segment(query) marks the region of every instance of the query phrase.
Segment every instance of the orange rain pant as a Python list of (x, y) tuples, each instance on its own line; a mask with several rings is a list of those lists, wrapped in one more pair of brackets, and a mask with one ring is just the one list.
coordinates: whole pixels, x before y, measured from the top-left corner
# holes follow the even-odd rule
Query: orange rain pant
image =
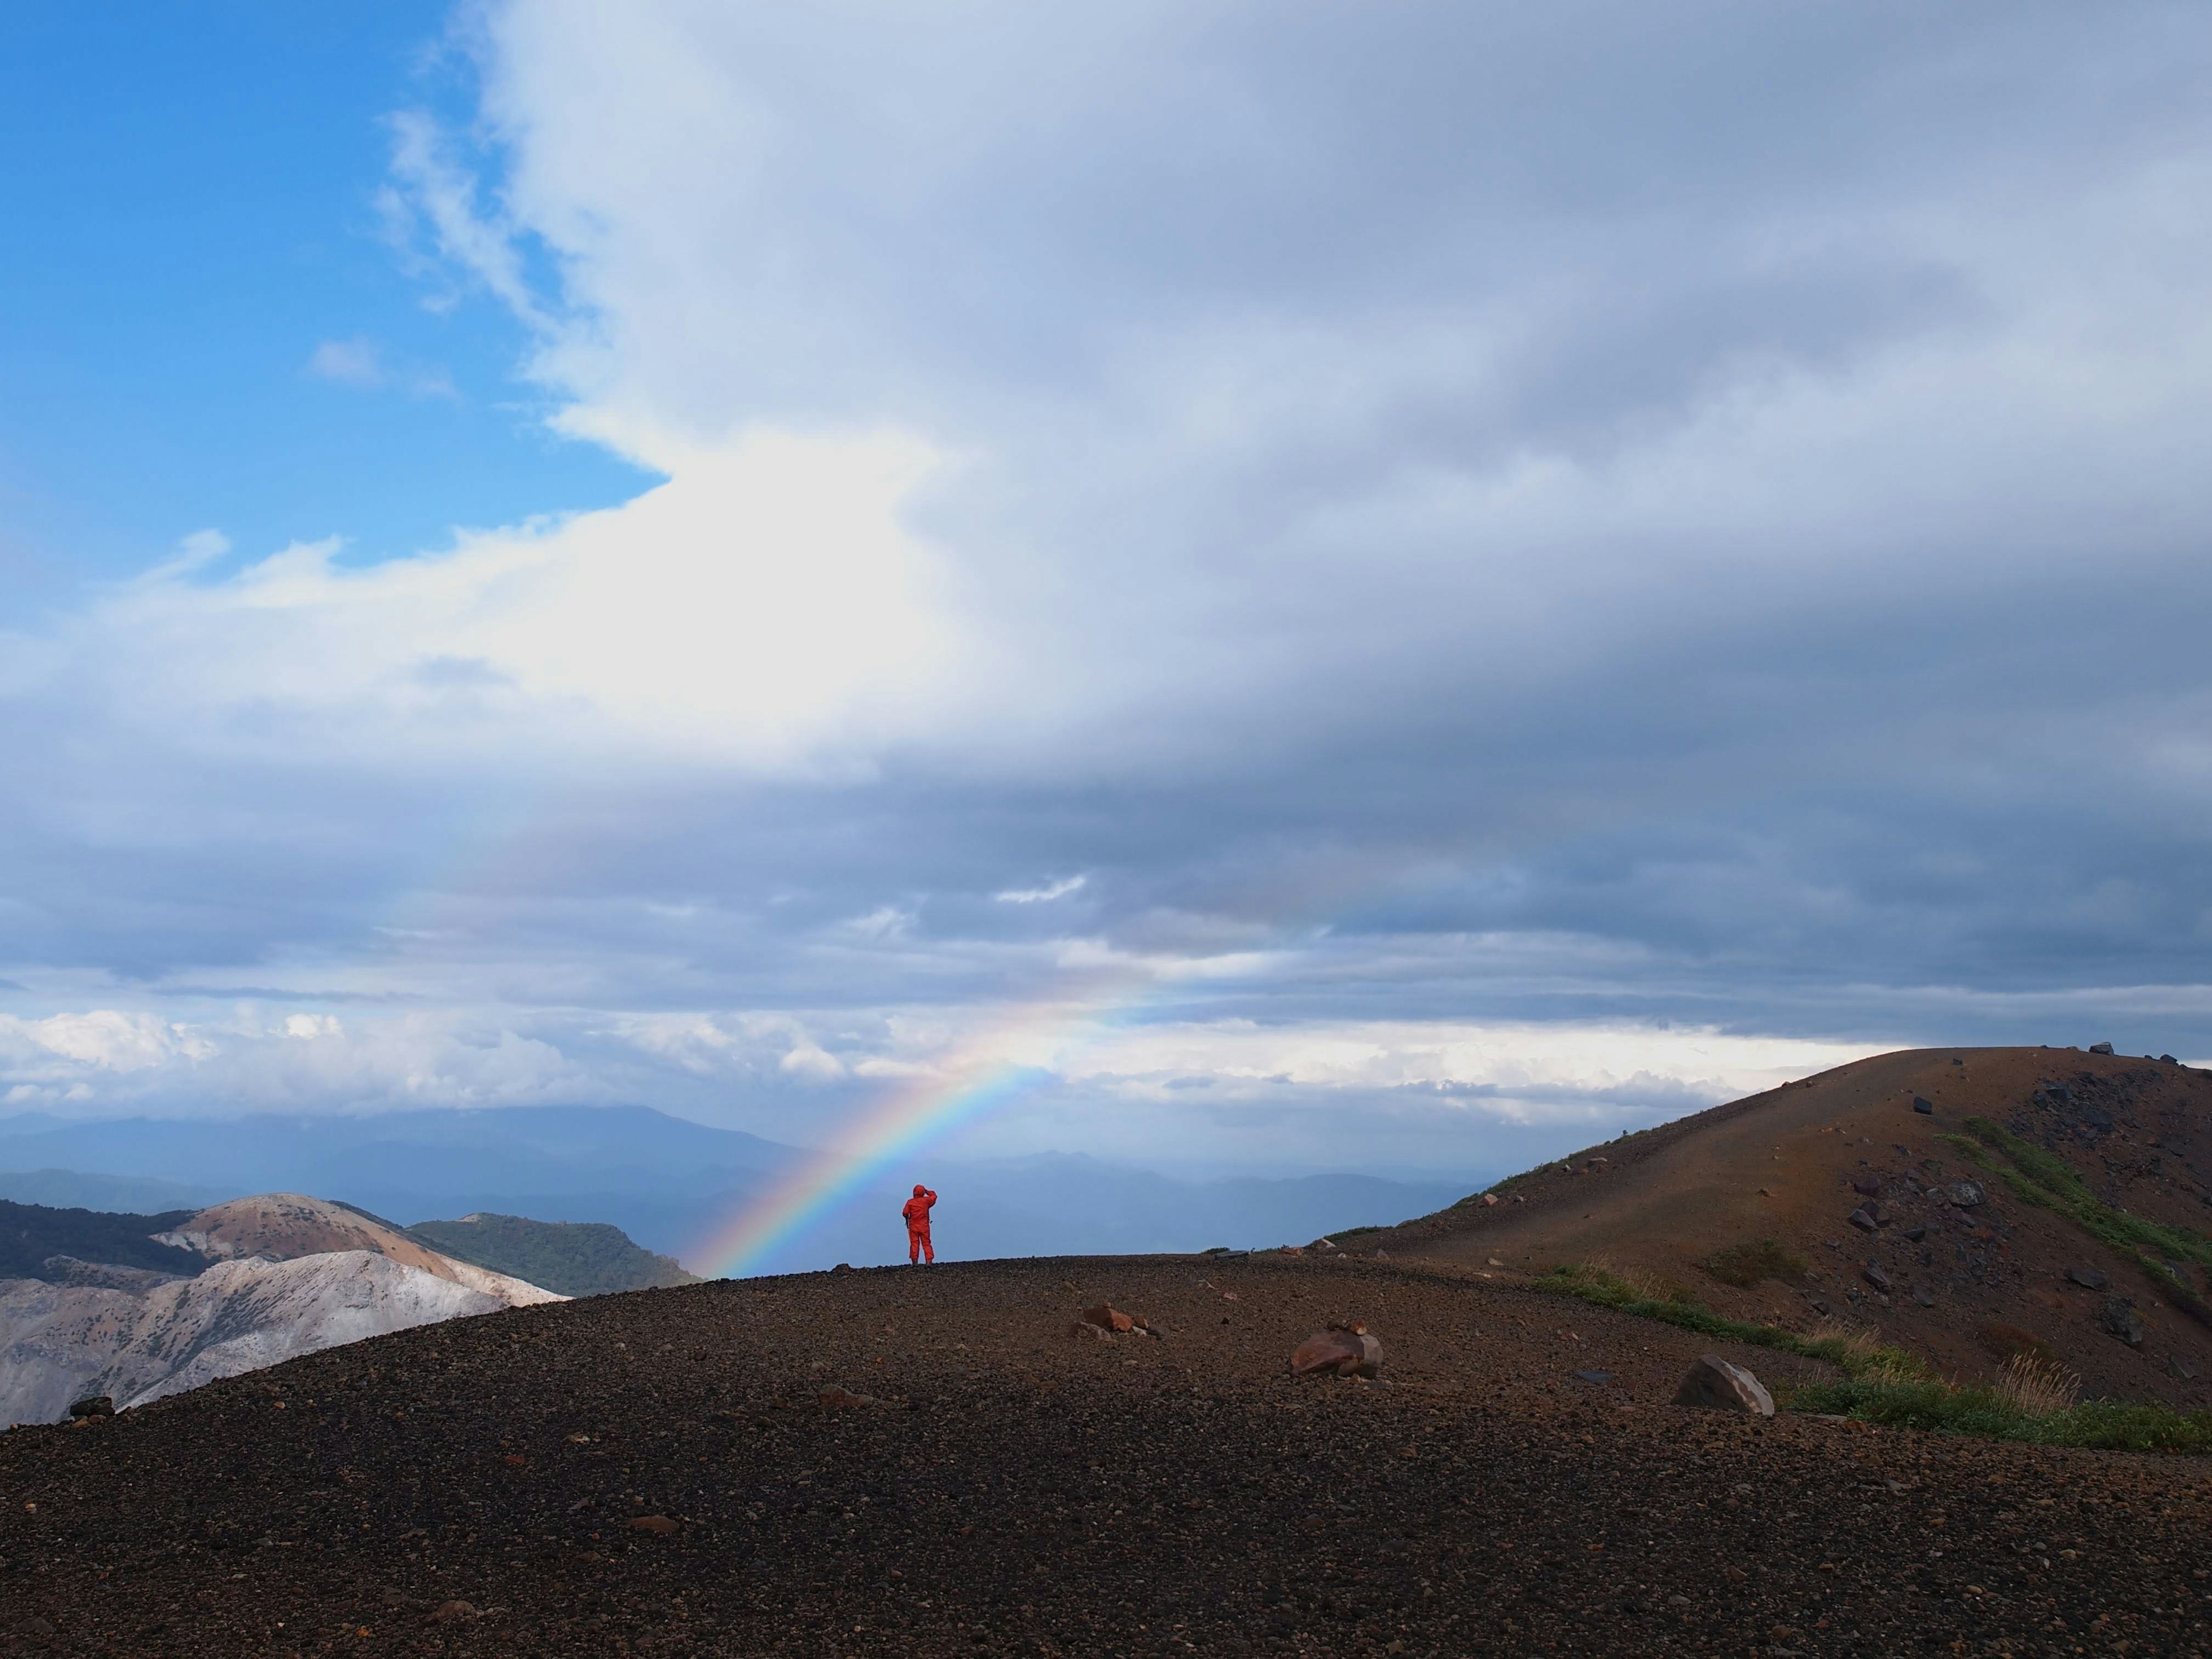
[(908, 1226), (909, 1265), (924, 1257), (933, 1266), (934, 1256), (930, 1231), (927, 1226), (916, 1228)]

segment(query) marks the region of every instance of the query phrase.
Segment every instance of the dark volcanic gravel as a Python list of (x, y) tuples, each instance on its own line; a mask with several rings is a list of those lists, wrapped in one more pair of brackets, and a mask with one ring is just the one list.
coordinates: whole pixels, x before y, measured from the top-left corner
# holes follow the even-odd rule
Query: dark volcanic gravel
[[(84, 1427), (26, 1429), (0, 1437), (0, 1651), (151, 1655), (769, 1654), (2196, 1653), (2206, 1646), (2209, 1467), (2200, 1460), (2060, 1453), (1789, 1418), (1763, 1425), (1666, 1403), (1698, 1340), (1492, 1279), (1277, 1257), (1227, 1263), (1160, 1257), (971, 1264), (708, 1285), (611, 1297), (458, 1322), (332, 1351)], [(1386, 1344), (1386, 1386), (1287, 1377), (1290, 1346), (1335, 1316), (1364, 1318)], [(1067, 1322), (1100, 1296), (1167, 1325), (1164, 1338), (1069, 1339)], [(815, 1397), (833, 1383), (880, 1402), (824, 1410)], [(1720, 1350), (1776, 1379), (1778, 1356)]]

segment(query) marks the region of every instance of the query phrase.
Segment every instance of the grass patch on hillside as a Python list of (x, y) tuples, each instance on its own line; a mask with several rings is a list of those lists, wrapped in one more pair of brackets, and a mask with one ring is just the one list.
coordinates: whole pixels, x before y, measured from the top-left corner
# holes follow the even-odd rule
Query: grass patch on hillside
[(1805, 1257), (1770, 1238), (1756, 1241), (1744, 1241), (1715, 1252), (1706, 1263), (1707, 1271), (1720, 1282), (1740, 1288), (1749, 1288), (1767, 1279), (1784, 1282), (1802, 1279), (1809, 1267)]
[(1883, 1344), (1863, 1329), (1827, 1324), (1808, 1334), (1726, 1317), (1691, 1301), (1652, 1296), (1619, 1273), (1587, 1264), (1566, 1264), (1538, 1279), (1536, 1287), (1715, 1337), (1829, 1362), (1844, 1374), (1839, 1380), (1776, 1389), (1778, 1405), (1790, 1412), (1845, 1416), (1875, 1424), (2083, 1449), (2212, 1453), (2212, 1412), (2181, 1413), (2162, 1405), (2076, 1401), (2077, 1381), (2035, 1353), (2016, 1354), (1995, 1384), (1966, 1388), (1933, 1376), (1916, 1355)]
[(1729, 1318), (1692, 1301), (1653, 1296), (1616, 1273), (1586, 1264), (1568, 1264), (1556, 1267), (1536, 1281), (1537, 1288), (1572, 1296), (1586, 1302), (1729, 1340), (1798, 1354), (1836, 1364), (1850, 1379), (1921, 1379), (1927, 1374), (1917, 1358), (1903, 1350), (1878, 1344), (1863, 1334), (1839, 1328), (1824, 1329), (1808, 1335), (1779, 1328)]
[(2168, 1302), (2198, 1322), (2212, 1328), (2212, 1309), (2201, 1300), (2179, 1264), (2186, 1261), (2212, 1269), (2212, 1240), (2185, 1226), (2158, 1223), (2124, 1212), (2099, 1199), (2065, 1160), (1980, 1116), (1966, 1120), (1965, 1135), (1948, 1134), (1941, 1137), (1993, 1175), (2022, 1201), (2055, 1212), (2135, 1264)]
[(1976, 1117), (1967, 1120), (1965, 1128), (1981, 1146), (2008, 1161), (1994, 1170), (2014, 1192), (2033, 1203), (2061, 1212), (2102, 1242), (2136, 1257), (2161, 1279), (2172, 1277), (2146, 1254), (2212, 1267), (2212, 1240), (2187, 1228), (2154, 1222), (2117, 1209), (2097, 1198), (2068, 1163), (2046, 1150), (2017, 1137), (1986, 1118)]
[(1943, 1431), (2045, 1445), (2101, 1449), (2204, 1454), (2212, 1451), (2212, 1412), (2180, 1413), (2163, 1405), (2093, 1401), (2041, 1410), (1996, 1386), (1965, 1388), (1935, 1380), (1901, 1382), (1846, 1378), (1834, 1382), (1802, 1385), (1786, 1390), (1786, 1406), (1791, 1411), (1847, 1416), (1886, 1426)]

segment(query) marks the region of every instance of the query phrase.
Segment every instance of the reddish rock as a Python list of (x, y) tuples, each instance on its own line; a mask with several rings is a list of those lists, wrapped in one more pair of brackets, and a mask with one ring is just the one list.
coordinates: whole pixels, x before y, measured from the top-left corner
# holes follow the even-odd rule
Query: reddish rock
[(634, 1517), (627, 1524), (631, 1530), (663, 1536), (673, 1534), (680, 1529), (678, 1522), (663, 1515), (654, 1514)]
[(470, 1602), (459, 1600), (451, 1600), (441, 1604), (426, 1615), (426, 1622), (439, 1624), (451, 1624), (473, 1621), (479, 1616), (477, 1609)]
[(1374, 1376), (1382, 1358), (1382, 1344), (1361, 1327), (1336, 1326), (1309, 1338), (1291, 1354), (1290, 1365), (1294, 1376), (1324, 1374)]
[(1481, 1204), (1486, 1207), (1495, 1206), (1498, 1201), (1495, 1194), (1490, 1193), (1486, 1193), (1481, 1195)]
[(840, 1385), (831, 1385), (818, 1391), (817, 1403), (823, 1410), (869, 1407), (878, 1403), (873, 1397), (848, 1390)]
[(1130, 1316), (1111, 1307), (1109, 1304), (1102, 1303), (1083, 1310), (1082, 1318), (1091, 1324), (1114, 1333), (1127, 1333), (1136, 1328), (1138, 1322)]

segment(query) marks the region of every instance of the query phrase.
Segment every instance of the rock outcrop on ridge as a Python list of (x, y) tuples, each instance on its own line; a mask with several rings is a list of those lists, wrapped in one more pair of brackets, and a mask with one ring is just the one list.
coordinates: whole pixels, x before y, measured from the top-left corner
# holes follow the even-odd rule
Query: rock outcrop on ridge
[(78, 1397), (106, 1395), (124, 1408), (330, 1346), (439, 1321), (565, 1299), (532, 1284), (447, 1258), (344, 1206), (295, 1194), (270, 1194), (221, 1204), (187, 1218), (152, 1241), (167, 1258), (198, 1267), (191, 1273), (49, 1255), (37, 1277), (0, 1280), (0, 1424), (56, 1421)]

